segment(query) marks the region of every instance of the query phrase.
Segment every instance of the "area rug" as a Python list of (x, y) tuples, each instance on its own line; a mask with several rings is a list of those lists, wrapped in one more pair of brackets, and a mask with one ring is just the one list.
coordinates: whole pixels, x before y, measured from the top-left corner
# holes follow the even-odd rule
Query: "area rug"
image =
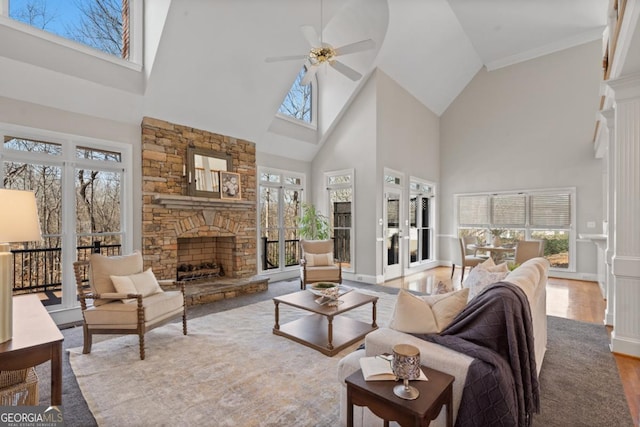
[(548, 344), (539, 379), (541, 392), (541, 413), (534, 416), (534, 427), (569, 426), (607, 427), (612, 426), (634, 426), (614, 358), (609, 349), (610, 341), (604, 325), (574, 321), (558, 317), (548, 316)]
[[(81, 348), (70, 349), (70, 362), (83, 395), (98, 424), (113, 426), (187, 425), (246, 426), (337, 426), (340, 385), (336, 376), (339, 359), (359, 346), (354, 344), (333, 357), (327, 357), (319, 352), (272, 333), (274, 322), (274, 305), (272, 301), (266, 301), (223, 312), (207, 315), (189, 321), (189, 334), (183, 337), (180, 323), (167, 325), (149, 332), (146, 337), (146, 360), (139, 361), (137, 336), (124, 336), (95, 343), (89, 356), (81, 354)], [(396, 296), (387, 294), (376, 294), (380, 298), (377, 304), (378, 324), (383, 324), (389, 317)], [(300, 317), (308, 312), (280, 304), (280, 324)], [(370, 303), (343, 315), (370, 322), (372, 313)]]
[[(125, 336), (94, 343), (91, 355), (81, 355), (81, 348), (69, 349), (71, 366), (90, 409), (99, 425), (137, 426), (160, 425), (273, 426), (339, 426), (339, 385), (337, 379), (337, 365), (341, 357), (352, 351), (357, 343), (331, 358), (287, 339), (272, 334), (274, 308), (272, 301), (265, 301), (223, 312), (207, 315), (189, 321), (189, 336), (182, 336), (180, 323), (167, 325), (150, 332), (147, 338), (147, 360), (139, 361), (137, 337)], [(533, 427), (564, 426), (633, 426), (613, 357), (609, 351), (607, 334), (603, 326), (548, 316), (548, 349), (540, 375), (542, 412), (534, 416)], [(378, 305), (378, 322), (381, 326), (389, 320), (395, 295), (377, 294), (380, 298)], [(280, 305), (281, 323), (297, 318), (305, 312)], [(364, 321), (371, 319), (370, 304), (346, 314)]]

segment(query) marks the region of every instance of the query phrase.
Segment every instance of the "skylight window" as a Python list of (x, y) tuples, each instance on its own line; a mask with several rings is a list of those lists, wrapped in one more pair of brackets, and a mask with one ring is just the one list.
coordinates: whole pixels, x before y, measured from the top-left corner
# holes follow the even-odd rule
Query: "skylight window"
[(310, 124), (313, 120), (312, 109), (312, 103), (313, 91), (312, 89), (313, 83), (306, 85), (301, 84), (303, 78), (306, 72), (306, 67), (303, 66), (296, 78), (291, 88), (287, 94), (280, 107), (278, 113)]
[(9, 0), (8, 16), (11, 18), (36, 28), (99, 50), (108, 54), (127, 59), (130, 51), (129, 32), (130, 15), (129, 0)]

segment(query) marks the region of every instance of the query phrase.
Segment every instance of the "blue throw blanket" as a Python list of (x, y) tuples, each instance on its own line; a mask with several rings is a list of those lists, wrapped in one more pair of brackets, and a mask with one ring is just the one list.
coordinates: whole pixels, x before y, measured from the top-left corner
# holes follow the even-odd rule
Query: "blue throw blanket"
[(521, 427), (531, 426), (532, 414), (539, 412), (539, 388), (536, 369), (532, 322), (530, 310), (526, 296), (520, 288), (508, 282), (499, 282), (490, 286), (472, 300), (444, 331), (437, 335), (413, 334), (420, 338), (445, 346), (474, 358), (469, 368), (456, 421), (456, 427), (516, 426)]

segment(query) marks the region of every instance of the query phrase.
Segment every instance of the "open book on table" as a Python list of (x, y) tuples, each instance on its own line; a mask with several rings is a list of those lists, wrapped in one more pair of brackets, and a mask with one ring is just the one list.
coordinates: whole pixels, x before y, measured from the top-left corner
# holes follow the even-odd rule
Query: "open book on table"
[[(374, 356), (364, 357), (360, 359), (360, 364), (365, 381), (379, 381), (390, 380), (394, 381), (397, 379), (394, 373), (393, 373), (391, 364), (392, 356), (385, 355)], [(417, 380), (428, 381), (428, 379), (421, 368), (420, 378)]]

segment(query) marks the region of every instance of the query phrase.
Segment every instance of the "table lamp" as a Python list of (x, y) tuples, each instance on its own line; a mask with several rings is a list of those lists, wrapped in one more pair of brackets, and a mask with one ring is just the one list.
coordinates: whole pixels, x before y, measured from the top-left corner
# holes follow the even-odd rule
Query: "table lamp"
[(0, 242), (5, 242), (0, 244), (0, 343), (6, 342), (12, 338), (12, 309), (13, 267), (12, 256), (9, 243), (17, 242), (38, 241), (42, 239), (35, 195), (33, 192), (17, 190), (0, 189)]
[(403, 399), (410, 400), (416, 399), (419, 395), (419, 389), (409, 385), (409, 380), (415, 380), (419, 378), (421, 373), (420, 362), (420, 356), (419, 349), (414, 346), (406, 344), (396, 344), (393, 348), (392, 370), (396, 377), (403, 380), (403, 384), (395, 386), (393, 390), (395, 395)]

